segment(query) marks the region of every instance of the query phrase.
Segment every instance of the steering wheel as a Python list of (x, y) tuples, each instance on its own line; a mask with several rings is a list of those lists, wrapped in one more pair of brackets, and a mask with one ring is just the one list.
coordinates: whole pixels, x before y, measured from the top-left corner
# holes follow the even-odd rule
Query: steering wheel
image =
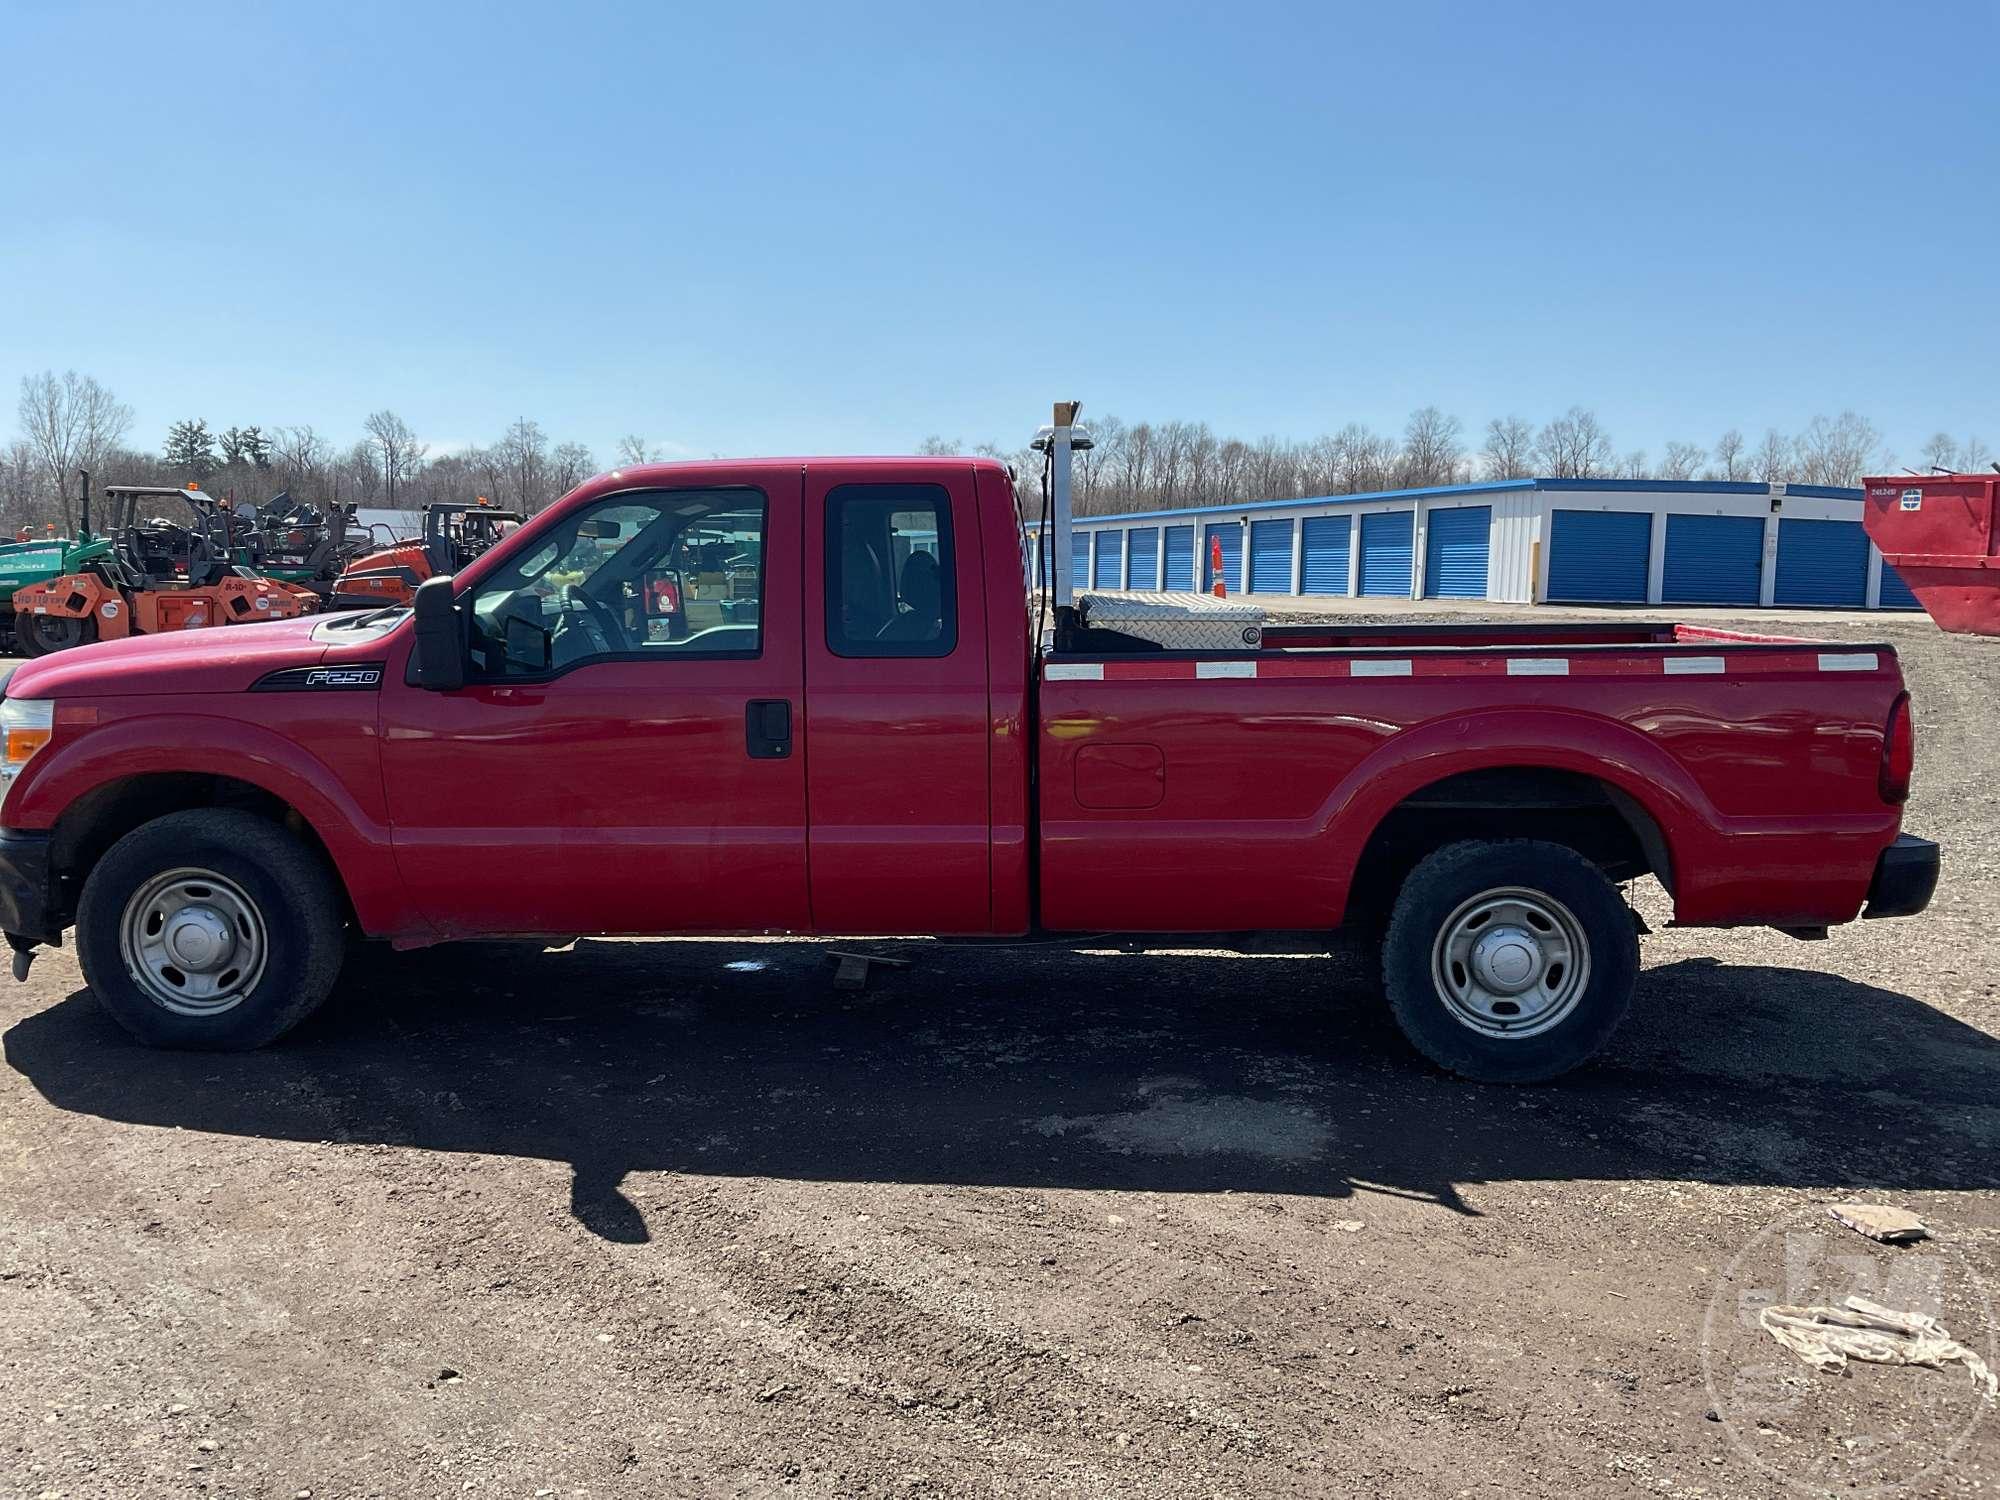
[(609, 652), (624, 653), (633, 649), (628, 633), (615, 611), (587, 594), (579, 585), (569, 584), (563, 590), (563, 602), (579, 605), (587, 617), (594, 633), (603, 636), (602, 650)]

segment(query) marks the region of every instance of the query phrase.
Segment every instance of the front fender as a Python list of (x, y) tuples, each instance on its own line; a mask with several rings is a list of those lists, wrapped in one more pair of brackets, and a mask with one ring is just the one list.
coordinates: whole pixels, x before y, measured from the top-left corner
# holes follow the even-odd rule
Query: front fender
[[(338, 709), (331, 701), (348, 695), (273, 694), (269, 718), (287, 718), (286, 733), (241, 719), (188, 713), (185, 709), (126, 711), (93, 726), (76, 722), (97, 710), (87, 705), (58, 703), (55, 739), (28, 763), (0, 806), (0, 822), (11, 829), (52, 830), (78, 799), (109, 784), (148, 774), (214, 774), (254, 785), (292, 807), (325, 845), (364, 931), (372, 935), (428, 934), (429, 928), (410, 901), (396, 867), (382, 800), (374, 714), (362, 725), (349, 713), (330, 735), (301, 734), (302, 721)], [(328, 745), (325, 758), (308, 750), (302, 740)]]

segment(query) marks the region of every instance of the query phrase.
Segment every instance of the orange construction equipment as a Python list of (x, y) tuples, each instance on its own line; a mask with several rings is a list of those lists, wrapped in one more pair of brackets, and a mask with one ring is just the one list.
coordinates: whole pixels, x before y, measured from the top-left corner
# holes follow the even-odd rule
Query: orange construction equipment
[[(102, 639), (295, 617), (316, 607), (312, 592), (266, 578), (229, 562), (227, 542), (212, 535), (208, 524), (216, 509), (206, 496), (164, 486), (107, 486), (105, 493), (121, 523), (110, 532), (113, 544), (108, 555), (95, 559), (84, 569), (20, 588), (13, 596), (16, 641), (25, 655), (35, 657)], [(186, 526), (156, 517), (141, 523), (134, 518), (140, 499), (178, 496), (196, 511), (196, 525)], [(89, 501), (87, 479), (82, 514), (87, 525)]]
[(1872, 477), (1865, 479), (1865, 528), (1885, 559), (1937, 624), (1948, 632), (2000, 637), (2000, 473)]
[[(35, 646), (57, 649), (60, 635), (74, 635), (60, 644), (74, 645), (96, 640), (228, 624), (291, 618), (309, 611), (315, 602), (311, 595), (281, 583), (257, 577), (225, 575), (204, 586), (156, 590), (126, 590), (93, 571), (59, 577), (18, 591), (13, 600), (18, 619), (31, 627), (20, 634), (27, 655), (47, 654)], [(78, 622), (74, 632), (61, 632), (50, 628), (63, 620)]]
[(476, 505), (437, 503), (423, 508), (423, 536), (354, 558), (334, 581), (330, 609), (383, 607), (409, 604), (418, 585), (430, 577), (455, 573), (511, 531), (522, 519), (519, 512), (494, 509), (482, 496)]

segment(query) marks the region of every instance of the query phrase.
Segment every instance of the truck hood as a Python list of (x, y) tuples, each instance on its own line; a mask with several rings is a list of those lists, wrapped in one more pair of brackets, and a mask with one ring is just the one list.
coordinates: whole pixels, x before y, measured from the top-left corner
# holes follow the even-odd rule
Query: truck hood
[(71, 649), (19, 665), (5, 680), (5, 694), (11, 698), (78, 698), (185, 692), (233, 692), (246, 690), (259, 678), (283, 668), (316, 665), (330, 648), (314, 634), (324, 619), (309, 615), (288, 620), (138, 636)]

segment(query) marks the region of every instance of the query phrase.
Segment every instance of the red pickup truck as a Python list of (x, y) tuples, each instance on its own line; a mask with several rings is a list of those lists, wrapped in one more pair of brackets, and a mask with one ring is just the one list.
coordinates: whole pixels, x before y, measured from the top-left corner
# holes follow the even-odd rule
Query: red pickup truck
[(1908, 702), (1893, 648), (1746, 637), (1647, 623), (1272, 628), (1237, 649), (1175, 649), (1064, 614), (1053, 636), (1040, 630), (1016, 488), (1007, 468), (984, 459), (845, 459), (652, 464), (594, 478), (453, 577), (427, 581), (411, 607), (101, 644), (16, 667), (1, 698), (0, 917), (22, 975), (34, 949), (72, 927), (89, 987), (145, 1043), (234, 1049), (271, 1042), (323, 1001), (353, 933), (408, 946), (488, 935), (788, 933), (933, 935), (1326, 933), (1349, 924), (1378, 942), (1386, 995), (1414, 1046), (1443, 1067), (1486, 1081), (1546, 1079), (1592, 1055), (1618, 1023), (1636, 984), (1638, 924), (1617, 883), (1651, 871), (1686, 925), (1767, 924), (1817, 937), (1830, 923), (1920, 911), (1937, 880), (1937, 847), (1898, 833), (1914, 749)]

